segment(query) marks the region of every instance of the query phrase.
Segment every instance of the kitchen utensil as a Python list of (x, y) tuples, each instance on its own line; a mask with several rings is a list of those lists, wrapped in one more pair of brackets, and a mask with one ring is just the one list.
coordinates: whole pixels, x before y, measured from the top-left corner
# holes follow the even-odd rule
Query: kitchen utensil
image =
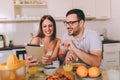
[(5, 46), (5, 40), (3, 35), (0, 35), (0, 48), (4, 48)]

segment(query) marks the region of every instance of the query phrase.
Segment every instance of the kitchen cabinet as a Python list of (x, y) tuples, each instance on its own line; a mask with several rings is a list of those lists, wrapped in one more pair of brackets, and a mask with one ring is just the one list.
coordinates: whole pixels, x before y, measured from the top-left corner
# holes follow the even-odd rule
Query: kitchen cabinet
[(65, 15), (67, 12), (69, 10), (73, 8), (83, 9), (82, 10), (84, 11), (86, 18), (87, 19), (100, 19), (102, 20), (111, 18), (110, 11), (111, 5), (111, 1), (109, 0), (74, 0), (76, 1), (72, 0), (62, 0), (58, 1), (54, 0), (51, 1), (49, 0), (47, 1), (48, 5), (48, 14), (50, 14), (55, 17), (65, 17)]
[[(6, 51), (4, 48), (3, 51), (1, 47), (0, 54), (0, 64), (6, 61), (10, 54), (16, 54), (16, 56), (18, 52), (20, 55), (19, 54), (19, 59), (22, 59), (23, 61), (23, 54), (19, 52), (24, 52), (25, 50), (25, 48), (23, 47), (17, 47), (15, 48), (11, 49), (13, 48), (10, 49), (10, 48), (7, 49), (6, 47)], [(25, 56), (25, 55), (24, 54), (24, 56)]]
[(65, 17), (66, 14), (68, 10), (72, 9), (72, 0), (47, 0), (48, 8), (48, 14), (52, 15), (54, 17), (61, 17), (61, 18)]
[[(43, 15), (48, 14), (52, 15), (56, 20), (64, 20), (65, 18), (66, 13), (71, 9), (73, 8), (77, 8), (82, 9), (85, 13), (86, 19), (102, 19), (102, 20), (111, 18), (110, 12), (111, 0), (74, 0), (76, 1), (72, 0), (45, 0), (44, 2), (40, 2), (40, 0), (4, 0), (4, 2), (3, 0), (1, 4), (0, 2), (0, 12), (1, 10), (0, 17), (1, 19), (0, 19), (0, 23), (5, 23), (28, 22), (38, 22)], [(7, 5), (2, 5), (5, 4)], [(32, 1), (34, 2), (31, 2)], [(36, 2), (37, 1), (39, 2)]]
[(48, 0), (47, 4), (48, 2), (48, 13), (55, 17), (65, 17), (66, 14), (70, 9), (75, 8), (82, 9), (85, 13), (86, 18), (88, 19), (95, 18), (95, 0), (89, 0), (91, 1), (85, 0), (74, 0), (76, 1), (70, 0), (62, 0), (56, 1), (58, 0), (51, 0), (53, 1)]
[(13, 0), (2, 0), (0, 3), (0, 19), (13, 19), (14, 17), (14, 13)]
[(0, 64), (6, 61), (8, 57), (13, 51), (11, 50), (3, 50), (5, 51), (0, 51)]
[(46, 3), (36, 3), (38, 2), (34, 3), (19, 3), (19, 4), (15, 2), (14, 5), (14, 12), (15, 16), (14, 16), (16, 20), (21, 20), (19, 19), (24, 20), (39, 20), (41, 15), (42, 16), (44, 16), (42, 15), (47, 14), (47, 7)]
[(111, 8), (110, 10), (111, 6), (111, 0), (95, 0), (96, 2), (96, 19), (110, 19), (111, 17)]
[(95, 1), (97, 0), (76, 0), (74, 1), (73, 2), (73, 8), (75, 8), (82, 9), (84, 12), (87, 19), (90, 19), (88, 18), (92, 19), (93, 18), (94, 20), (95, 16)]
[(109, 65), (107, 66), (112, 65), (117, 65), (117, 67), (120, 63), (120, 43), (110, 43), (108, 44), (103, 44), (103, 58), (105, 65)]

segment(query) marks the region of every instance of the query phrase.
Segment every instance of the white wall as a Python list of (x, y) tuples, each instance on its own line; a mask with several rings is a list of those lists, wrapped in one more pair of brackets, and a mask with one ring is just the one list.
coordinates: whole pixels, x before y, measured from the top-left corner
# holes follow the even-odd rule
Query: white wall
[[(104, 21), (86, 21), (85, 27), (95, 30), (101, 34), (101, 33), (104, 34), (105, 34), (105, 31), (107, 31), (107, 36), (109, 39), (116, 40), (120, 40), (120, 23), (119, 25), (120, 21), (120, 13), (119, 9), (120, 5), (119, 6), (120, 0), (111, 0), (112, 4), (111, 2), (111, 14), (112, 18), (110, 20)], [(17, 45), (22, 45), (26, 42), (29, 42), (32, 37), (31, 37), (30, 33), (34, 33), (34, 35), (36, 34), (37, 30), (37, 29), (39, 22), (35, 23), (26, 23), (22, 24), (24, 23), (12, 24), (0, 24), (0, 34), (5, 34), (6, 36), (7, 44), (8, 46), (8, 41), (11, 40), (13, 40), (14, 44)], [(65, 31), (66, 33), (66, 30), (64, 26), (63, 22), (59, 21), (57, 21), (57, 36), (61, 38), (64, 33)]]
[(120, 8), (119, 10), (120, 6), (120, 3), (119, 5), (120, 1), (120, 0), (111, 0), (112, 5), (111, 3), (112, 6), (111, 7), (112, 10), (111, 11), (112, 20), (111, 18), (109, 21), (106, 21), (106, 26), (105, 26), (107, 30), (108, 34), (107, 34), (109, 39), (118, 40), (120, 40)]
[(5, 37), (7, 44), (6, 42), (7, 46), (9, 44), (9, 40), (12, 40), (15, 45), (24, 45), (24, 43), (26, 43), (30, 41), (32, 37), (31, 34), (32, 33), (35, 35), (37, 33), (38, 23), (19, 23), (17, 24), (0, 24), (0, 34), (6, 35), (5, 36)]

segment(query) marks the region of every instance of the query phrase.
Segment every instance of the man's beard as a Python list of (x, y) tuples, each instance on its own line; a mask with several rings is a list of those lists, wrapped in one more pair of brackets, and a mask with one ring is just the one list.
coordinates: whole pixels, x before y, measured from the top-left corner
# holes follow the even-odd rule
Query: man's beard
[(81, 32), (79, 30), (75, 31), (72, 30), (72, 34), (71, 32), (68, 32), (68, 35), (72, 36), (76, 36)]

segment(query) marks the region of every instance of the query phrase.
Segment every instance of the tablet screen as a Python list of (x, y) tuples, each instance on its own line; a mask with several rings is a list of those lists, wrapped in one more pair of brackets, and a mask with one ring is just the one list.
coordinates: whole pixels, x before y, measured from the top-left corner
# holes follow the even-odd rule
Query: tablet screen
[(45, 50), (44, 45), (40, 45), (32, 44), (29, 44), (25, 45), (25, 48), (28, 55), (31, 55), (36, 58), (40, 60), (41, 60), (42, 56), (45, 55)]

